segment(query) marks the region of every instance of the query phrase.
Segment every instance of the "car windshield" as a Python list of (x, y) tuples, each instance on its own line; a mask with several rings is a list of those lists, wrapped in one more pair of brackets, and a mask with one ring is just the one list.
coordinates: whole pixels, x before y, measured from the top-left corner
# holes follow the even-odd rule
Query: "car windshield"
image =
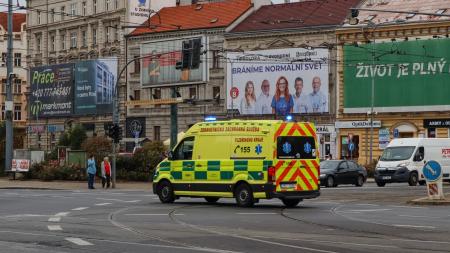
[(414, 151), (415, 147), (413, 146), (403, 146), (399, 147), (389, 147), (385, 149), (380, 159), (380, 161), (396, 161), (405, 160), (409, 159), (412, 155)]
[(320, 163), (320, 169), (323, 170), (327, 170), (334, 169), (339, 165), (340, 161), (337, 161), (327, 160)]

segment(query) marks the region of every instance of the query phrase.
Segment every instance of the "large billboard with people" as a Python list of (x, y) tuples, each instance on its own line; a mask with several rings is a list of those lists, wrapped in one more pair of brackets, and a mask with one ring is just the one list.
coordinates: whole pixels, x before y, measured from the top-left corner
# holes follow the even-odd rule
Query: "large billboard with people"
[(74, 63), (35, 67), (30, 69), (31, 83), (31, 93), (29, 98), (30, 110), (30, 115), (32, 119), (48, 118), (53, 117), (69, 117), (74, 115), (78, 116), (104, 114), (108, 114), (112, 113), (112, 103), (114, 92), (114, 87), (117, 77), (117, 72), (118, 62), (117, 58), (107, 58), (103, 59), (83, 61)]
[(276, 114), (281, 116), (292, 114), (329, 113), (329, 107), (329, 54), (328, 49), (284, 48), (270, 50), (250, 51), (239, 53), (228, 53), (227, 76), (227, 109), (237, 111), (242, 115)]
[(429, 111), (439, 111), (450, 110), (450, 87), (449, 83), (450, 61), (450, 39), (446, 38), (438, 39), (424, 39), (409, 41), (397, 41), (344, 46), (344, 113), (365, 113), (372, 108), (372, 97), (374, 100), (374, 110), (378, 112), (406, 112)]

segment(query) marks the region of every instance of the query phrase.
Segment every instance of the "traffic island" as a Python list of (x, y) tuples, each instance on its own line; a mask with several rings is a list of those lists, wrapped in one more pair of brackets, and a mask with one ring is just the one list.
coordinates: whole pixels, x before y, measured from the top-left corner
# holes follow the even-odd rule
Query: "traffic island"
[(420, 198), (408, 201), (407, 203), (409, 204), (418, 205), (450, 205), (450, 197), (446, 197), (443, 199), (430, 199), (427, 197), (422, 197), (424, 198)]

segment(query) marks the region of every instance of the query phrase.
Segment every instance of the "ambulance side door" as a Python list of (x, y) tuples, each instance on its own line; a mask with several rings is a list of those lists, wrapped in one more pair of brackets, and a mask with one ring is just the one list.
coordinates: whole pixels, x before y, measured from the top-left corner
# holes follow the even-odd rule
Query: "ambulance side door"
[(171, 172), (171, 176), (173, 177), (175, 183), (179, 183), (189, 181), (194, 181), (194, 171), (195, 163), (192, 159), (193, 150), (194, 146), (194, 142), (195, 138), (193, 137), (187, 137), (181, 141), (174, 150), (172, 155), (171, 164), (172, 168)]

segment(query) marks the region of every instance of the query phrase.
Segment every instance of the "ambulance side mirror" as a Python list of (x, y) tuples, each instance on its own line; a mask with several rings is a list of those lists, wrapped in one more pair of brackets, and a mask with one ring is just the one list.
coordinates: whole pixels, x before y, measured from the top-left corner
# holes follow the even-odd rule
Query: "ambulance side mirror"
[(169, 151), (167, 155), (168, 159), (169, 160), (173, 160), (173, 152), (171, 151)]

